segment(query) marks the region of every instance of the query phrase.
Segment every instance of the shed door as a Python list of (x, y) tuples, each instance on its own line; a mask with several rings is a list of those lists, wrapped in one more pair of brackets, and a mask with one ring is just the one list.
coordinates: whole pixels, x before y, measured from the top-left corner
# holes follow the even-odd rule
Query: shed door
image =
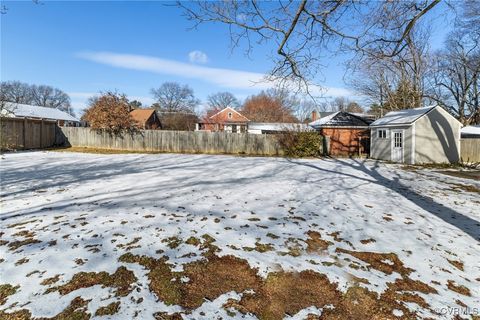
[(403, 130), (393, 130), (392, 129), (391, 134), (392, 151), (391, 160), (394, 162), (403, 162), (404, 146), (404, 137)]

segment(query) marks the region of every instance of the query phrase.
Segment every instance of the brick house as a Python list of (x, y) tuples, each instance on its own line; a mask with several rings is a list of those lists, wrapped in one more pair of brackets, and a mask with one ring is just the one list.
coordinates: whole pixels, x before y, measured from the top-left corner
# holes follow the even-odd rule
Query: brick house
[(370, 135), (369, 124), (374, 121), (370, 117), (346, 112), (340, 111), (319, 119), (310, 123), (310, 126), (321, 133), (322, 135), (330, 138), (330, 147), (329, 145), (330, 154), (336, 156), (351, 156), (369, 153)]
[(161, 124), (155, 109), (135, 109), (130, 112), (131, 117), (132, 117), (137, 124), (137, 126), (141, 129), (145, 129), (156, 130), (161, 129)]
[(218, 132), (220, 131), (236, 133), (243, 133), (247, 131), (247, 125), (250, 120), (237, 111), (230, 107), (227, 107), (210, 116), (203, 118), (201, 122), (197, 123), (196, 130)]

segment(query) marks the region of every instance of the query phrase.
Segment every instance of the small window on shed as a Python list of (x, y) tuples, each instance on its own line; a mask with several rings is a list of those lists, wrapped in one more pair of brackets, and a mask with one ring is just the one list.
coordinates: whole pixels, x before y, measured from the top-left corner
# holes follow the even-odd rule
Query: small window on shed
[(381, 129), (377, 130), (377, 137), (380, 139), (386, 139), (387, 137), (387, 130), (385, 129)]
[(228, 118), (231, 119), (232, 117), (232, 112), (229, 112), (228, 114)]

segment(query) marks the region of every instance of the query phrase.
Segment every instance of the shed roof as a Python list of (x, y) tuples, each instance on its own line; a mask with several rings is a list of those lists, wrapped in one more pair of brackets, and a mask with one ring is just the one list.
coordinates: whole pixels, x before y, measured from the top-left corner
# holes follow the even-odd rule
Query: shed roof
[(480, 136), (480, 125), (476, 125), (474, 126), (467, 126), (461, 129), (461, 134), (470, 135)]
[(130, 112), (131, 117), (132, 115), (133, 120), (142, 125), (148, 120), (155, 111), (155, 109), (135, 109)]
[(347, 112), (339, 111), (327, 116), (312, 122), (308, 124), (313, 128), (332, 127), (367, 127), (372, 120)]
[(409, 124), (414, 122), (437, 106), (429, 106), (427, 107), (415, 108), (389, 112), (383, 117), (371, 123), (371, 126), (396, 125)]
[(80, 120), (65, 112), (58, 109), (46, 107), (36, 106), (7, 102), (5, 105), (5, 109), (7, 110), (8, 114), (17, 117), (25, 117), (36, 118), (49, 119), (70, 121), (79, 122)]

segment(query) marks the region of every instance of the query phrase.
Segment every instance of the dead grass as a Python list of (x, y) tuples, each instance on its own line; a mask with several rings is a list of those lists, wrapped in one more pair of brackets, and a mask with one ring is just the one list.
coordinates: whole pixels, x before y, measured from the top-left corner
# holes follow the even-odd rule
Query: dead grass
[(403, 276), (407, 276), (414, 270), (409, 268), (404, 267), (403, 263), (399, 260), (397, 255), (393, 253), (384, 253), (366, 252), (362, 252), (352, 251), (340, 248), (336, 248), (336, 252), (349, 254), (354, 257), (367, 263), (370, 267), (389, 275), (396, 272)]
[(95, 311), (95, 316), (97, 316), (112, 315), (118, 313), (118, 312), (120, 309), (120, 301), (116, 302), (113, 302), (107, 305), (108, 306), (101, 307)]
[(105, 287), (111, 287), (116, 289), (116, 296), (127, 296), (133, 289), (132, 284), (138, 281), (133, 272), (122, 266), (121, 266), (111, 275), (106, 272), (82, 272), (75, 274), (69, 282), (61, 286), (51, 288), (46, 291), (46, 293), (57, 291), (62, 295), (65, 295), (81, 288), (87, 288), (96, 285), (102, 285)]
[(464, 266), (463, 262), (454, 260), (451, 260), (447, 259), (447, 260), (450, 264), (456, 268), (461, 271), (464, 271)]
[(43, 280), (40, 284), (44, 286), (47, 286), (55, 283), (59, 281), (60, 279), (60, 274), (59, 276), (58, 274), (54, 276)]
[(465, 287), (466, 286), (456, 284), (453, 280), (448, 280), (447, 282), (447, 286), (450, 290), (466, 296), (471, 296), (471, 294), (469, 288)]
[(7, 297), (16, 293), (16, 292), (19, 287), (17, 286), (15, 286), (15, 287), (9, 284), (1, 284), (0, 287), (0, 305), (1, 305), (5, 304)]
[(326, 251), (330, 245), (334, 244), (333, 243), (329, 241), (323, 240), (320, 233), (315, 231), (308, 231), (307, 234), (309, 238), (306, 240), (307, 248), (307, 253), (317, 253)]
[(29, 245), (32, 244), (40, 243), (41, 241), (32, 238), (28, 238), (28, 239), (10, 242), (8, 245), (10, 251), (14, 251), (23, 246)]

